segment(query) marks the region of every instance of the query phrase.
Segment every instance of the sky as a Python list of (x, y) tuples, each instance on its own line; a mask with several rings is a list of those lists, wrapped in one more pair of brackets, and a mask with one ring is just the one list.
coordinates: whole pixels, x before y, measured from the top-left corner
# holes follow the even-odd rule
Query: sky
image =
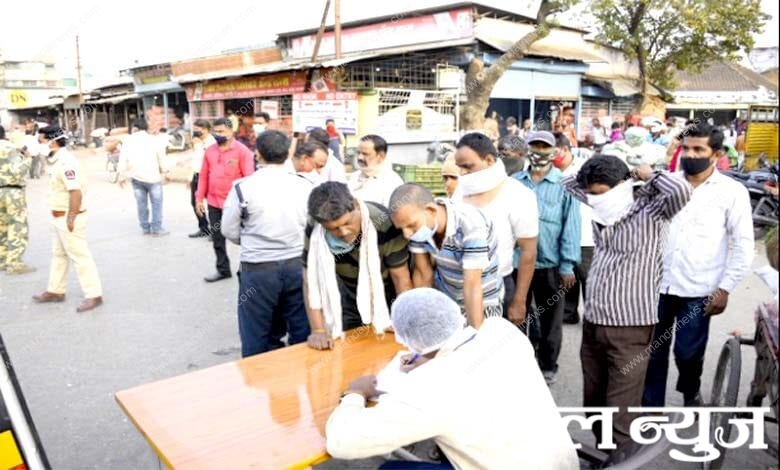
[[(225, 50), (271, 43), (278, 33), (318, 28), (326, 0), (288, 0), (272, 3), (276, 11), (272, 12), (262, 0), (231, 0), (227, 2), (208, 2), (197, 8), (196, 4), (159, 0), (138, 0), (120, 3), (91, 0), (72, 0), (66, 4), (58, 0), (40, 0), (29, 4), (34, 11), (18, 13), (26, 21), (5, 21), (0, 31), (0, 50), (6, 59), (53, 57), (63, 70), (75, 70), (76, 36), (78, 35), (83, 70), (95, 76), (109, 76), (136, 63), (142, 65), (217, 54)], [(342, 22), (368, 17), (385, 15), (389, 16), (426, 7), (452, 3), (441, 0), (397, 0), (391, 1), (341, 0)], [(778, 47), (778, 0), (762, 0), (764, 12), (773, 16), (762, 35), (756, 38), (756, 47)], [(486, 4), (519, 3), (518, 0), (484, 0)], [(333, 24), (333, 1), (328, 23)]]

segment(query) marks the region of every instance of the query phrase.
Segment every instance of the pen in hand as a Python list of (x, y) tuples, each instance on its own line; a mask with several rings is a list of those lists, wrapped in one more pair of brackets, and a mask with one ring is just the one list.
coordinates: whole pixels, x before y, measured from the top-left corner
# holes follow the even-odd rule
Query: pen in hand
[(403, 363), (405, 364), (403, 365), (410, 365), (414, 363), (420, 356), (420, 354), (415, 353)]

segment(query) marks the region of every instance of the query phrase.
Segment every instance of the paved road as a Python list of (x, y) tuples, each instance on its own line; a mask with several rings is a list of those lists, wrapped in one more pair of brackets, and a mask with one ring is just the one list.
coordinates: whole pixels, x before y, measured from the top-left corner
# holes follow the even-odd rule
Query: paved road
[[(104, 286), (105, 305), (90, 314), (77, 315), (74, 311), (81, 298), (75, 275), (71, 275), (65, 304), (34, 305), (29, 297), (45, 288), (51, 247), (49, 228), (50, 219), (46, 205), (47, 180), (31, 180), (28, 190), (31, 238), (26, 260), (39, 268), (37, 272), (23, 276), (0, 275), (0, 330), (4, 338), (49, 459), (55, 469), (158, 469), (157, 459), (144, 440), (115, 404), (113, 393), (126, 388), (237, 359), (239, 348), (235, 310), (237, 286), (234, 280), (208, 285), (201, 278), (213, 270), (213, 253), (208, 242), (185, 237), (196, 228), (187, 190), (181, 182), (165, 185), (164, 223), (172, 235), (159, 239), (141, 236), (136, 220), (132, 191), (108, 184), (101, 157), (87, 150), (78, 152), (91, 177), (88, 195), (89, 240)], [(768, 297), (768, 290), (751, 274), (732, 297), (730, 310), (713, 321), (702, 389), (709, 390), (718, 353), (728, 331), (739, 327), (745, 332), (753, 332), (752, 313), (757, 301)], [(577, 352), (580, 341), (580, 326), (565, 326), (560, 379), (552, 388), (559, 406), (579, 406), (581, 402), (581, 377)], [(762, 452), (742, 449), (728, 452), (726, 468), (766, 468), (774, 463)], [(744, 347), (740, 402), (744, 402), (753, 368), (754, 354)], [(654, 463), (650, 469), (695, 468), (666, 458)], [(681, 398), (673, 390), (676, 373), (673, 369), (669, 384), (670, 405), (681, 405)], [(371, 461), (349, 463), (348, 468), (365, 468)], [(345, 468), (344, 462), (329, 462), (323, 468)], [(756, 258), (756, 267), (766, 263), (762, 253)], [(230, 247), (231, 260), (238, 260), (236, 247)]]

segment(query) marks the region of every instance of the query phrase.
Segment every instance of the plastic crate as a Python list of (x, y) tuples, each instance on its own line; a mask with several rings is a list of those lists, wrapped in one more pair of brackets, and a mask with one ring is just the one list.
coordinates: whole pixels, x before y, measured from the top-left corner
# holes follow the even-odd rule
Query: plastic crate
[(393, 170), (400, 175), (404, 182), (409, 183), (417, 183), (427, 188), (436, 196), (441, 196), (447, 194), (444, 185), (441, 173), (442, 169), (442, 165), (438, 164), (416, 165), (393, 164)]

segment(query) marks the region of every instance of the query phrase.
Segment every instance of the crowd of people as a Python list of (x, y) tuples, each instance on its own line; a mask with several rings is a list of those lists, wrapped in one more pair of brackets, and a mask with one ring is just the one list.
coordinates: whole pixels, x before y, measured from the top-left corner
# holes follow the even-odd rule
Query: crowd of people
[[(576, 458), (548, 387), (555, 385), (565, 323), (582, 323), (581, 364), (585, 407), (618, 407), (613, 432), (616, 443), (627, 442), (634, 417), (628, 407), (664, 405), (671, 345), (680, 374), (677, 387), (687, 407), (702, 404), (699, 390), (711, 316), (721, 314), (753, 260), (754, 242), (749, 197), (745, 187), (718, 173), (717, 163), (724, 153), (724, 132), (706, 123), (693, 122), (678, 135), (678, 172), (665, 171), (610, 147), (606, 129), (599, 130), (601, 148), (585, 159), (566, 132), (515, 130), (497, 141), (485, 132), (466, 132), (442, 167), (447, 196), (435, 195), (421, 184), (405, 183), (390, 165), (387, 142), (378, 134), (360, 137), (356, 171), (349, 175), (332, 146), (337, 136), (326, 129), (313, 129), (295, 145), (285, 133), (258, 128), (252, 150), (241, 142), (230, 119), (194, 122), (191, 200), (198, 228), (191, 236), (212, 240), (217, 271), (203, 279), (213, 283), (233, 276), (225, 241), (240, 245), (238, 322), (242, 356), (247, 357), (297, 343), (328, 350), (351, 330), (370, 324), (378, 334), (391, 330), (414, 355), (408, 362), (409, 388), (384, 400), (369, 414), (364, 403), (379, 394), (369, 378), (352, 384), (328, 424), (328, 446), (333, 456), (362, 457), (427, 438), (436, 438), (447, 457), (463, 465), (527, 465), (576, 469)], [(65, 132), (54, 126), (39, 130), (39, 142), (50, 150), (54, 250), (47, 290), (33, 298), (38, 302), (63, 302), (68, 264), (74, 263), (86, 299), (78, 309), (86, 312), (102, 304), (101, 284), (85, 240), (84, 172), (65, 147)], [(142, 234), (166, 236), (162, 215), (163, 151), (140, 119), (121, 149), (120, 182), (132, 182)], [(0, 197), (15, 197), (30, 163), (21, 156), (11, 168), (0, 160)], [(488, 394), (494, 400), (489, 413), (453, 413), (455, 405)], [(546, 424), (519, 441), (513, 423), (525, 420)], [(0, 253), (6, 269), (19, 269), (23, 247)], [(651, 124), (641, 145), (662, 145)]]

